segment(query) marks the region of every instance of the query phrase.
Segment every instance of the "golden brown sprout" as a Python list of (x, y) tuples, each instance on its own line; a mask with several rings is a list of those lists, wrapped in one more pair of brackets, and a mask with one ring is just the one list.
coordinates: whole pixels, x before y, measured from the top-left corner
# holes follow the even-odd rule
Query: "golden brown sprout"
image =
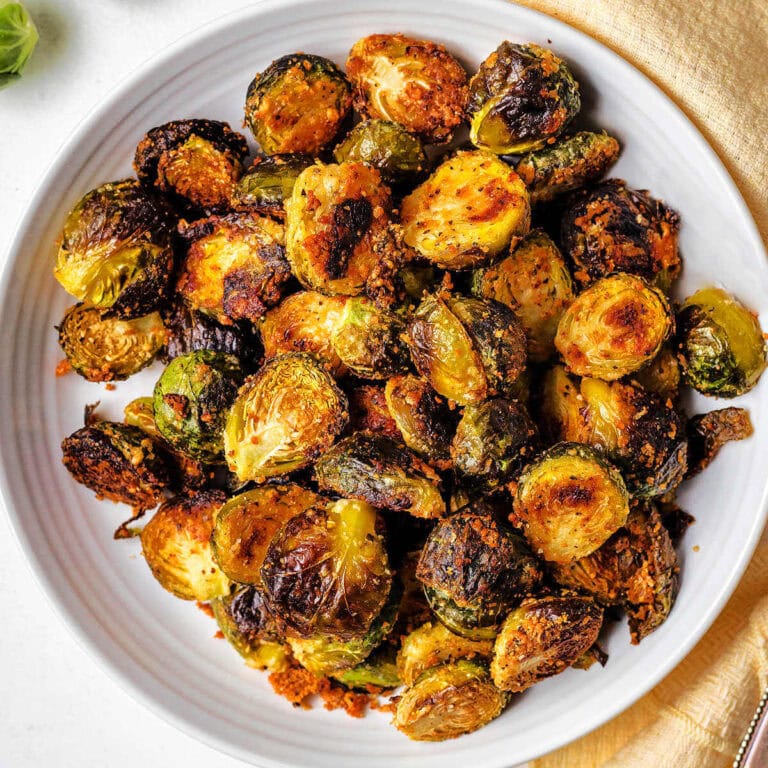
[(664, 399), (676, 400), (679, 395), (682, 374), (680, 364), (670, 344), (665, 344), (657, 356), (646, 366), (630, 375), (630, 382), (638, 384), (648, 391), (655, 393)]
[(468, 97), (467, 76), (460, 64), (443, 46), (429, 41), (419, 41), (400, 34), (374, 34), (358, 40), (351, 49), (346, 64), (347, 74), (354, 87), (354, 107), (364, 117), (386, 120), (400, 124), (429, 143), (447, 141), (456, 127), (462, 122)]
[(708, 466), (727, 442), (745, 439), (751, 436), (754, 431), (748, 411), (741, 408), (731, 407), (693, 416), (688, 422), (686, 426), (689, 443), (689, 464), (687, 477), (697, 474)]

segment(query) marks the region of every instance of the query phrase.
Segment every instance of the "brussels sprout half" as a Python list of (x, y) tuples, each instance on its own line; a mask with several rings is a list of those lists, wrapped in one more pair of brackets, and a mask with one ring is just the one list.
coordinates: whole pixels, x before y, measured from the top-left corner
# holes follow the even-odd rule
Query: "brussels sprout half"
[(334, 139), (350, 109), (352, 101), (350, 85), (342, 71), (329, 59), (315, 55), (297, 53), (280, 57), (262, 72), (255, 76), (248, 88), (245, 106), (245, 119), (264, 154), (299, 153), (315, 156)]
[(285, 201), (290, 198), (296, 180), (301, 172), (315, 162), (314, 158), (308, 155), (296, 154), (281, 154), (257, 158), (236, 184), (232, 197), (232, 207), (238, 210), (253, 210), (281, 219), (285, 218)]
[(404, 242), (421, 256), (445, 269), (462, 269), (485, 263), (525, 235), (530, 227), (530, 211), (529, 196), (524, 183), (511, 167), (490, 153), (479, 151), (461, 151), (442, 163), (425, 182), (403, 199), (400, 208)]
[(360, 39), (353, 45), (346, 62), (347, 74), (354, 87), (354, 107), (363, 117), (383, 119), (399, 124), (429, 143), (448, 141), (454, 129), (462, 122), (468, 96), (466, 73), (456, 59), (441, 45), (428, 41), (421, 41), (398, 34), (375, 34)]
[(578, 85), (565, 62), (549, 50), (533, 44), (515, 44), (505, 41), (482, 63), (479, 70), (469, 81), (470, 97), (468, 110), (471, 116), (470, 140), (476, 146), (500, 154), (517, 154), (540, 148), (560, 134), (579, 111), (581, 103)]

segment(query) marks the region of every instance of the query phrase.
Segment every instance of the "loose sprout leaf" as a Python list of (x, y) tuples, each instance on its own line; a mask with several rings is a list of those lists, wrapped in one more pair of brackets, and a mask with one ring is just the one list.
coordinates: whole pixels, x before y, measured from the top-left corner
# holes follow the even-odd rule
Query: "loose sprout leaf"
[(721, 449), (730, 441), (742, 440), (751, 436), (754, 430), (748, 411), (742, 408), (730, 407), (694, 416), (689, 421), (686, 428), (690, 449), (689, 469), (686, 476), (691, 477), (709, 466)]

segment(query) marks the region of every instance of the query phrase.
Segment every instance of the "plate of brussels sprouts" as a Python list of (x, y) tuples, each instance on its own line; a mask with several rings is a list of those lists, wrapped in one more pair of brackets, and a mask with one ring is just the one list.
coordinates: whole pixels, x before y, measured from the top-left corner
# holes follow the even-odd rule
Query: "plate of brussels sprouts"
[(2, 350), (13, 366), (0, 381), (1, 485), (14, 528), (43, 588), (79, 638), (128, 691), (180, 728), (233, 755), (263, 766), (507, 766), (541, 755), (595, 728), (638, 699), (676, 665), (709, 627), (740, 579), (765, 522), (768, 433), (761, 316), (768, 312), (768, 261), (751, 217), (717, 156), (683, 114), (647, 79), (597, 42), (551, 18), (495, 0), (408, 2), (289, 0), (250, 7), (188, 37), (137, 72), (83, 123), (46, 176), (16, 236), (2, 283)]

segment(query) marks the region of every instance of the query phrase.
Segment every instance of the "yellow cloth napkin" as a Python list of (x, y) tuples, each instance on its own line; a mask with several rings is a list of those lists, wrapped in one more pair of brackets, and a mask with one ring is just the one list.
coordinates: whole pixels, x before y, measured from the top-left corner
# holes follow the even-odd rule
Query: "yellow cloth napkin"
[[(628, 59), (666, 91), (689, 116), (723, 159), (750, 207), (764, 240), (768, 244), (768, 41), (768, 2), (762, 0), (523, 0), (519, 3), (549, 14), (584, 31)], [(768, 680), (768, 535), (764, 535), (748, 571), (723, 613), (693, 651), (664, 681), (625, 713), (582, 739), (532, 763), (533, 768), (724, 768), (729, 767)]]

